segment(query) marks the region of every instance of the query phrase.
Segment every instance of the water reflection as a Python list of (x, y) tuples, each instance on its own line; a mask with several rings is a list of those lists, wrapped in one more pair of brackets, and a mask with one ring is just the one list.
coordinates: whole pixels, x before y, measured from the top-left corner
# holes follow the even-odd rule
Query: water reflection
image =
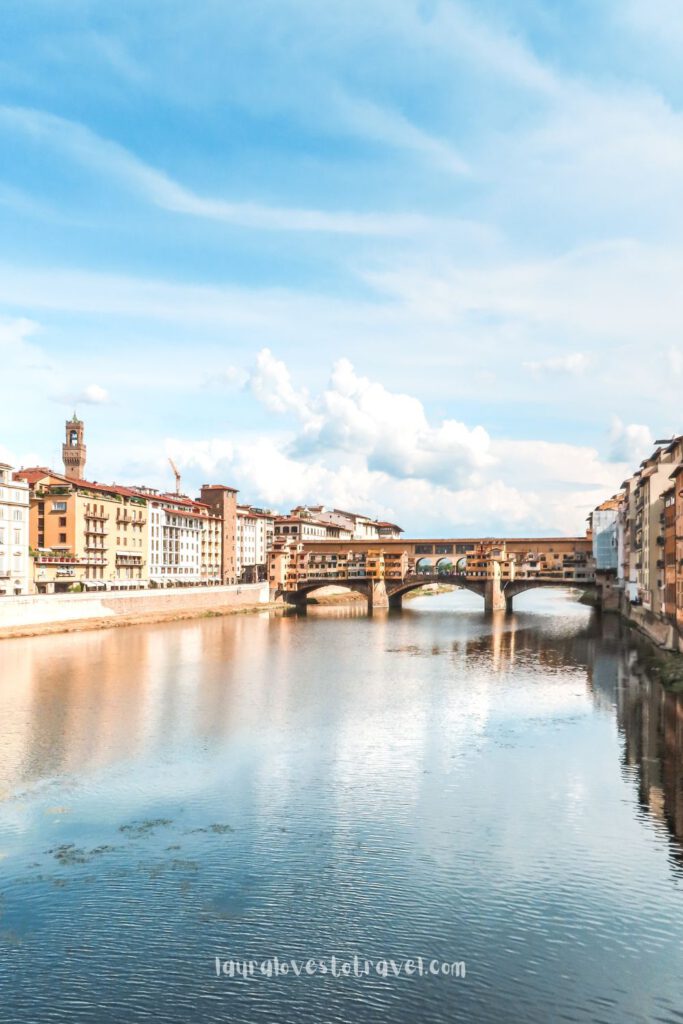
[(658, 683), (649, 678), (639, 665), (635, 651), (621, 651), (617, 658), (618, 694), (618, 723), (624, 737), (624, 765), (627, 772), (637, 778), (640, 802), (644, 811), (669, 830), (674, 839), (673, 852), (679, 869), (683, 868), (683, 695), (668, 692)]
[[(249, 1021), (416, 1021), (679, 1020), (680, 985), (671, 967), (683, 940), (683, 716), (682, 701), (647, 678), (617, 620), (598, 617), (564, 595), (529, 594), (510, 616), (483, 617), (476, 597), (450, 594), (407, 602), (404, 611), (367, 617), (359, 606), (311, 608), (305, 617), (236, 617), (6, 642), (0, 649), (0, 808), (2, 888), (0, 940), (9, 955), (0, 964), (3, 1022), (161, 1020), (181, 1024), (191, 1019)], [(302, 984), (215, 987), (207, 964), (217, 950), (249, 955), (349, 953), (406, 956), (414, 952), (467, 959), (470, 977), (459, 991), (396, 982), (363, 986)], [(174, 969), (161, 986), (152, 965), (169, 961)]]

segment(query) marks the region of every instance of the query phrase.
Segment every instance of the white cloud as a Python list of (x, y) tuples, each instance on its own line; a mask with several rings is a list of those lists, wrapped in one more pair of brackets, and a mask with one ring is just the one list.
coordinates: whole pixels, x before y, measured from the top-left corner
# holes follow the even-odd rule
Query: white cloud
[(248, 381), (249, 375), (243, 370), (235, 366), (229, 366), (224, 368), (209, 371), (203, 377), (201, 383), (203, 387), (229, 390), (243, 388)]
[(97, 384), (90, 384), (84, 388), (82, 392), (76, 396), (76, 401), (80, 403), (91, 404), (102, 404), (109, 401), (109, 396), (107, 390)]
[(546, 372), (573, 375), (579, 375), (585, 372), (590, 363), (589, 357), (582, 353), (576, 352), (537, 361), (527, 361), (523, 363), (524, 367), (536, 373)]
[(370, 471), (380, 471), (397, 478), (423, 478), (439, 483), (462, 484), (476, 480), (477, 472), (490, 463), (489, 438), (483, 427), (470, 428), (454, 420), (444, 420), (436, 428), (430, 425), (421, 402), (412, 396), (390, 392), (383, 385), (358, 375), (347, 358), (334, 364), (329, 385), (320, 396), (313, 399), (293, 386), (288, 368), (267, 349), (258, 354), (256, 371), (251, 375), (251, 391), (270, 410), (280, 413), (292, 412), (302, 420), (303, 427), (293, 443), (293, 450), (302, 456), (332, 451), (363, 455)]
[(18, 318), (4, 318), (0, 319), (0, 346), (3, 346), (5, 352), (18, 349), (26, 346), (27, 340), (39, 330), (39, 326), (36, 322), (24, 317)]
[(79, 390), (73, 390), (67, 389), (59, 391), (51, 396), (53, 401), (75, 406), (83, 404), (88, 405), (100, 405), (108, 403), (110, 399), (108, 391), (100, 385), (93, 383), (83, 387)]
[(671, 346), (667, 354), (671, 370), (677, 377), (683, 373), (683, 352), (679, 347)]
[(637, 468), (640, 462), (652, 453), (654, 446), (654, 440), (649, 427), (641, 424), (624, 424), (618, 417), (614, 417), (612, 422), (609, 457), (612, 461), (626, 463), (631, 472)]
[(8, 318), (0, 317), (0, 353), (2, 353), (2, 372), (7, 381), (13, 381), (16, 391), (26, 378), (27, 372), (49, 373), (52, 369), (48, 358), (44, 350), (29, 339), (40, 333), (41, 327), (37, 322), (26, 317)]
[(679, 0), (617, 0), (614, 6), (614, 13), (616, 18), (636, 33), (637, 37), (649, 36), (648, 44), (653, 40), (663, 49), (670, 51), (679, 58), (683, 49), (683, 24), (681, 20), (681, 10)]
[(291, 412), (299, 416), (306, 417), (308, 412), (308, 398), (305, 390), (298, 390), (293, 386), (289, 370), (283, 362), (275, 358), (269, 349), (265, 348), (258, 353), (255, 367), (248, 377), (247, 384), (253, 395), (271, 411), (278, 413)]
[(421, 403), (411, 395), (393, 393), (378, 383), (358, 375), (347, 359), (335, 363), (327, 389), (312, 395), (297, 387), (287, 366), (269, 351), (261, 352), (250, 378), (259, 382), (250, 393), (268, 408), (280, 414), (293, 429), (280, 437), (268, 435), (232, 440), (168, 441), (166, 446), (185, 474), (201, 470), (202, 480), (220, 479), (239, 487), (243, 498), (284, 510), (303, 501), (355, 508), (402, 523), (415, 535), (472, 533), (583, 532), (588, 511), (616, 489), (628, 466), (603, 461), (594, 448), (569, 444), (491, 439), (483, 429), (448, 419), (431, 424)]

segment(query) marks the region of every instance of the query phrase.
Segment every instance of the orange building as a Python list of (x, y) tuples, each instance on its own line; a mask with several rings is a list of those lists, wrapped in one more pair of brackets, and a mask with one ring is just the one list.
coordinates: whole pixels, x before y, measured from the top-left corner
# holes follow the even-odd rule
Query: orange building
[(126, 589), (147, 586), (147, 501), (128, 488), (71, 478), (42, 467), (19, 470), (16, 476), (30, 484), (29, 534), (32, 551), (34, 584), (39, 593), (48, 593), (79, 589)]

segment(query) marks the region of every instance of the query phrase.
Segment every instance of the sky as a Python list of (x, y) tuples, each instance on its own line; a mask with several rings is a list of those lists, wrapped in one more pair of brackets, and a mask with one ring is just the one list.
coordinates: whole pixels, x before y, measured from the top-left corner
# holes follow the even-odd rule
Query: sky
[(86, 0), (3, 0), (0, 33), (0, 460), (59, 467), (65, 420), (75, 409), (86, 423), (88, 479), (173, 488), (169, 456), (178, 464), (187, 494), (209, 481), (237, 486), (241, 501), (283, 510), (304, 502), (348, 508), (399, 523), (411, 536), (583, 533), (588, 510), (613, 493), (657, 440), (679, 432), (683, 358), (683, 15), (679, 0), (282, 0), (223, 0), (102, 3)]

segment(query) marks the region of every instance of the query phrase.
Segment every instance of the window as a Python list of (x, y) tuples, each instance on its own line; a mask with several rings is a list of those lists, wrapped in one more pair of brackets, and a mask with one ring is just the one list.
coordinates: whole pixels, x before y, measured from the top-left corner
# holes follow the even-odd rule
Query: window
[(64, 515), (64, 517), (59, 517), (59, 526), (62, 527), (66, 527), (67, 523), (67, 519)]
[(66, 512), (67, 508), (67, 503), (64, 501), (52, 501), (52, 512)]
[(434, 545), (430, 544), (415, 544), (415, 554), (433, 554), (434, 549)]
[(17, 545), (21, 544), (21, 530), (16, 529), (13, 531), (14, 535), (14, 544)]
[(60, 533), (59, 536), (59, 543), (61, 544), (65, 544), (67, 540), (67, 536), (66, 533)]
[(16, 522), (21, 522), (23, 519), (23, 509), (13, 509), (13, 520)]

